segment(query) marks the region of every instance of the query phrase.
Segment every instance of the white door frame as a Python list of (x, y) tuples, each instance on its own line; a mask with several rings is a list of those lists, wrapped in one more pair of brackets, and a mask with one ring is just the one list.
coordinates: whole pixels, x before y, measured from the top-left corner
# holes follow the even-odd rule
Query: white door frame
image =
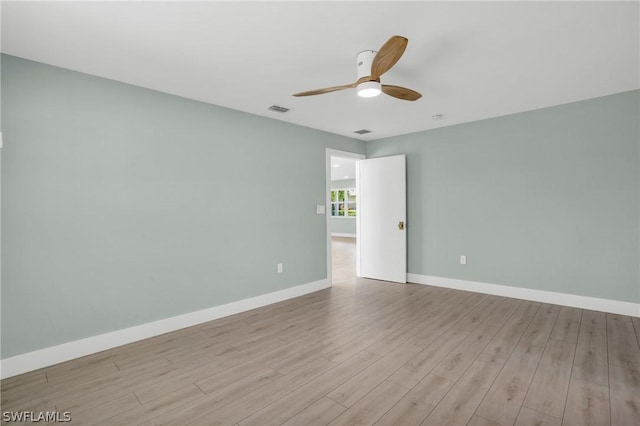
[(327, 266), (327, 278), (330, 285), (332, 285), (332, 261), (331, 238), (330, 222), (331, 216), (331, 211), (330, 207), (331, 203), (330, 199), (331, 183), (331, 157), (340, 157), (353, 159), (357, 160), (366, 159), (366, 155), (346, 151), (342, 151), (326, 148), (326, 173), (325, 204), (326, 226)]

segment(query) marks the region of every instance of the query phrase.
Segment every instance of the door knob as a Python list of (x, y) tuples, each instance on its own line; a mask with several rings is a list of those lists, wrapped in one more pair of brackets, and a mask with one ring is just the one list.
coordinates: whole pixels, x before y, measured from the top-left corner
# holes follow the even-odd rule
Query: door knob
[(404, 230), (404, 225), (405, 227), (404, 221), (400, 221), (398, 224), (398, 229), (400, 230)]

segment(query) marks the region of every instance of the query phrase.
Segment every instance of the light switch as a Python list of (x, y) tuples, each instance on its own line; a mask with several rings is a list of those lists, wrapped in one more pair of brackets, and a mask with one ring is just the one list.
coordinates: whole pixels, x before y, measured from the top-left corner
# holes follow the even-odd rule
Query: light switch
[(324, 215), (325, 213), (325, 206), (323, 205), (319, 205), (319, 203), (316, 207), (316, 213), (319, 215)]

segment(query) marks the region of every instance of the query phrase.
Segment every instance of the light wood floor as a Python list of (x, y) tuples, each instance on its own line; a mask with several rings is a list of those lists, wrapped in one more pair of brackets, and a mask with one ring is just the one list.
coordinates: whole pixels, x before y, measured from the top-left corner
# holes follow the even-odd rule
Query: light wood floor
[(354, 278), (354, 244), (347, 239), (334, 240), (334, 285), (331, 289), (92, 355), (2, 381), (2, 411), (69, 411), (75, 425), (188, 425), (326, 425), (366, 424), (433, 425), (640, 425), (640, 320), (636, 318), (419, 285), (402, 285)]

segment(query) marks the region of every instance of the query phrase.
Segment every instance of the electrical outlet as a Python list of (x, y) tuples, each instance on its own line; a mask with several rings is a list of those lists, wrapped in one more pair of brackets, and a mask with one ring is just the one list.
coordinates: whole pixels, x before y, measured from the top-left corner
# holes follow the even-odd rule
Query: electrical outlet
[(460, 264), (465, 265), (466, 265), (466, 257), (467, 256), (463, 255), (461, 256), (460, 257)]
[(277, 266), (277, 273), (282, 273), (283, 271), (283, 265), (282, 263), (278, 263)]

